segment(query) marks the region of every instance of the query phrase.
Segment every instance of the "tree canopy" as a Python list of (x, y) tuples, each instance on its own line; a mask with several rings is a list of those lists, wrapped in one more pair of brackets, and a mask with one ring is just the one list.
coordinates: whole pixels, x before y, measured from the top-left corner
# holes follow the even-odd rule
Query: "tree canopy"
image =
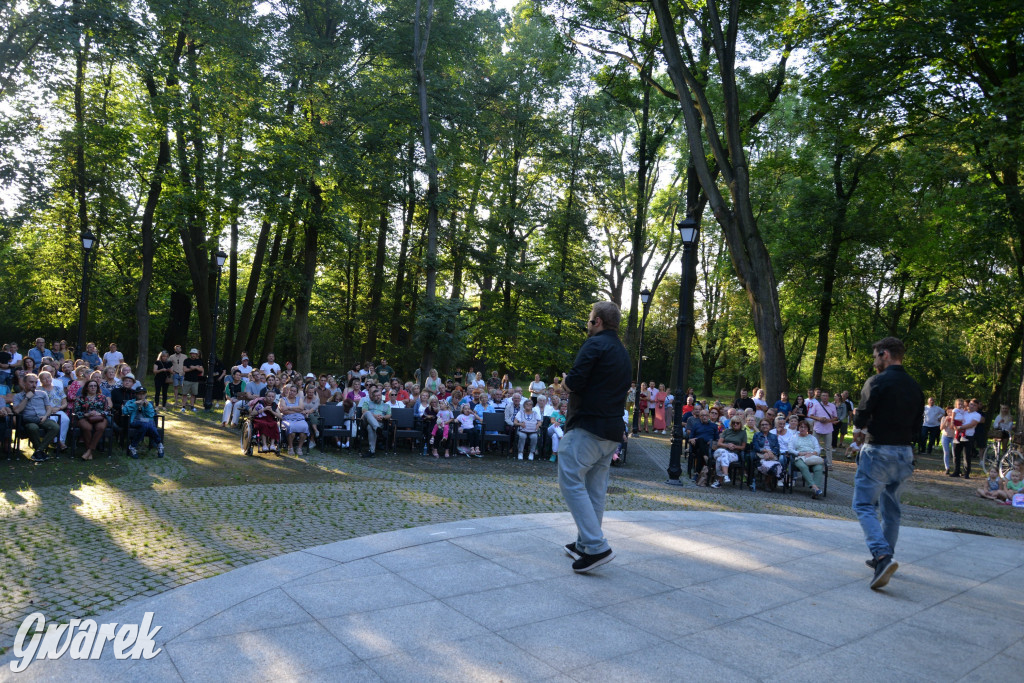
[[(604, 297), (624, 307), (623, 337), (634, 354), (642, 315), (638, 292), (646, 285), (655, 292), (644, 335), (645, 380), (667, 383), (674, 360), (680, 244), (674, 225), (688, 215), (702, 221), (691, 386), (765, 386), (770, 394), (820, 385), (855, 389), (871, 371), (869, 344), (885, 335), (904, 338), (913, 370), (942, 402), (973, 393), (987, 403), (1024, 403), (1021, 351), (1024, 344), (1024, 9), (1008, 0), (816, 2), (529, 0), (501, 5), (467, 0), (25, 0), (0, 6), (0, 265), (7, 302), (0, 328), (4, 340), (75, 338), (83, 273), (81, 233), (92, 232), (86, 338), (117, 343), (142, 373), (160, 348), (215, 345), (231, 363), (243, 352), (296, 360), (297, 369), (340, 369), (384, 356), (407, 377), (415, 369), (469, 367), (519, 374), (558, 374), (572, 364), (591, 302)], [(212, 254), (220, 248), (228, 257), (220, 275)]]

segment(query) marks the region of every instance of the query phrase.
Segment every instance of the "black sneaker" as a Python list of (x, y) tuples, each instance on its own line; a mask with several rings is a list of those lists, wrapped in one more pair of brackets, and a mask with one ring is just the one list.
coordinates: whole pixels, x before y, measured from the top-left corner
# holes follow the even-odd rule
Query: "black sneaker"
[(35, 462), (42, 462), (47, 460), (48, 456), (44, 450), (36, 450), (31, 457), (31, 460)]
[(877, 559), (875, 558), (870, 558), (872, 559), (865, 560), (865, 563), (869, 568), (874, 569), (877, 563)]
[(898, 568), (898, 564), (892, 558), (892, 556), (884, 556), (876, 559), (874, 576), (870, 586), (873, 589), (877, 590), (887, 585), (892, 576)]
[(363, 458), (373, 458), (375, 455), (375, 451), (370, 450), (361, 454), (362, 459)]
[(611, 561), (615, 556), (612, 548), (601, 553), (593, 554), (581, 553), (581, 557), (573, 563), (572, 567), (575, 573), (586, 573)]
[(584, 555), (577, 549), (576, 542), (572, 542), (565, 545), (564, 548), (566, 555), (573, 559), (575, 561), (580, 559)]

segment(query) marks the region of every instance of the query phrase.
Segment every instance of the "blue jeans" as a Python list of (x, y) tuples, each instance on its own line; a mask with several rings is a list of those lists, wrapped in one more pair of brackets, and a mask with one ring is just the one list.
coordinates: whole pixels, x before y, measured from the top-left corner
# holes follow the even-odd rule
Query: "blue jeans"
[(953, 459), (953, 438), (942, 434), (941, 439), (941, 444), (943, 452), (943, 456), (944, 466), (947, 471), (951, 471)]
[[(900, 489), (903, 483), (913, 472), (913, 446), (879, 445), (866, 444), (860, 452), (852, 506), (863, 529), (868, 547), (874, 558), (893, 554), (898, 537), (901, 514), (899, 502)], [(878, 520), (881, 512), (881, 524)]]
[(602, 439), (584, 429), (576, 428), (566, 433), (560, 442), (558, 455), (559, 485), (563, 496), (578, 528), (577, 547), (585, 553), (594, 555), (610, 549), (601, 529), (611, 458), (619, 444), (614, 441)]

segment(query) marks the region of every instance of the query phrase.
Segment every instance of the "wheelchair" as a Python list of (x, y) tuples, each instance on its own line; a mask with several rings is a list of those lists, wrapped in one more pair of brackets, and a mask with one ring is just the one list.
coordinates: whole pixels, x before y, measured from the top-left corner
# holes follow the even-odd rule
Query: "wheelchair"
[(240, 445), (243, 455), (248, 456), (253, 456), (254, 444), (258, 439), (248, 405), (246, 404), (241, 408), (239, 416), (240, 436)]

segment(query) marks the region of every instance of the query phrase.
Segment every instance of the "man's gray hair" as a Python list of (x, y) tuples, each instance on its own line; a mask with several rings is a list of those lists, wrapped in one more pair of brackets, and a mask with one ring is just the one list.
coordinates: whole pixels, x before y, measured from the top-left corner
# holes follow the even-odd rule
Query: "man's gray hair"
[(603, 328), (611, 330), (618, 330), (621, 320), (621, 312), (618, 306), (614, 303), (610, 301), (601, 301), (593, 304), (592, 311), (593, 315), (600, 318), (603, 322)]

